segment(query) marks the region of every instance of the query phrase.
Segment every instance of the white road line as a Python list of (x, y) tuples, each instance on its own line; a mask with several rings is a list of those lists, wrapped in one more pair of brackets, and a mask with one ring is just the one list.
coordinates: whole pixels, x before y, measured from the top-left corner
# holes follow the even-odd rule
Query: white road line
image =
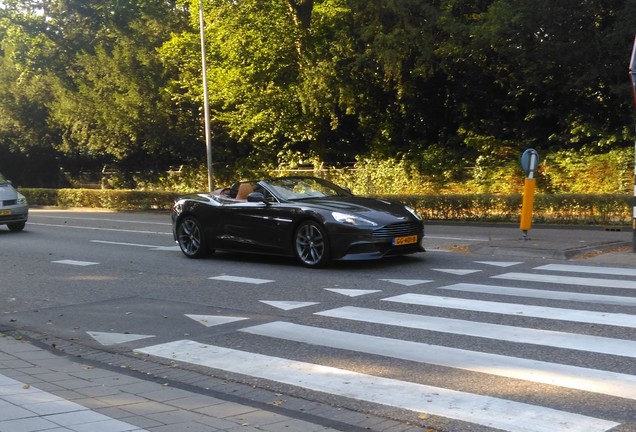
[(63, 228), (77, 229), (99, 231), (119, 232), (130, 233), (153, 234), (168, 235), (172, 236), (171, 232), (144, 231), (142, 230), (130, 230), (107, 228), (102, 228), (82, 226), (78, 226), (63, 224), (50, 224), (31, 222), (29, 220), (29, 225), (43, 226)]
[(314, 345), (352, 351), (470, 371), (591, 392), (636, 400), (636, 376), (567, 365), (447, 347), (415, 342), (306, 326), (280, 321), (241, 329), (242, 332)]
[(100, 263), (94, 262), (81, 261), (71, 260), (58, 260), (56, 261), (52, 261), (52, 263), (68, 265), (81, 266), (86, 266), (97, 265)]
[(135, 220), (128, 220), (118, 219), (104, 218), (82, 217), (55, 216), (39, 214), (34, 214), (34, 216), (51, 219), (75, 220), (96, 221), (112, 222), (123, 223), (128, 223), (148, 225), (155, 225), (170, 226), (173, 225), (169, 222), (155, 222)]
[(524, 297), (581, 302), (597, 303), (627, 306), (636, 306), (636, 297), (631, 297), (604, 295), (573, 292), (528, 289), (522, 288), (476, 284), (462, 283), (437, 288), (439, 289), (466, 292), (495, 294), (500, 295)]
[(595, 266), (569, 265), (552, 264), (535, 267), (535, 270), (543, 270), (565, 272), (588, 273), (621, 276), (636, 276), (636, 269), (618, 268)]
[(440, 236), (436, 236), (426, 235), (425, 238), (430, 239), (452, 240), (466, 241), (470, 241), (481, 242), (491, 240), (488, 238), (468, 238), (456, 237)]
[(441, 297), (410, 293), (383, 299), (383, 301), (453, 309), (474, 311), (507, 315), (548, 319), (624, 327), (636, 328), (636, 315), (579, 310), (536, 306), (517, 304), (493, 302), (456, 298)]
[(399, 312), (385, 311), (348, 306), (315, 313), (316, 315), (369, 323), (424, 330), (504, 341), (599, 353), (636, 358), (636, 341), (553, 331), (453, 319), (422, 315), (416, 315)]
[(97, 240), (90, 240), (90, 242), (95, 243), (105, 244), (116, 245), (120, 245), (133, 247), (154, 248), (160, 248), (164, 246), (161, 246), (142, 244), (138, 244), (122, 242), (107, 241)]
[(514, 272), (493, 276), (490, 278), (521, 281), (562, 284), (584, 286), (615, 288), (636, 289), (636, 281), (616, 280), (581, 277), (576, 277), (553, 275), (549, 275), (525, 273), (519, 273)]
[(177, 251), (181, 250), (179, 246), (160, 246), (154, 245), (138, 244), (122, 242), (105, 241), (99, 240), (92, 240), (89, 242), (95, 243), (126, 246), (133, 247), (141, 247), (151, 249), (157, 251)]
[(605, 432), (619, 424), (578, 414), (569, 413), (548, 408), (403, 381), (373, 376), (340, 369), (208, 345), (188, 340), (183, 340), (136, 350), (137, 352), (176, 361), (184, 362), (301, 387), (355, 399), (459, 420), (512, 432), (552, 432), (555, 425), (559, 425), (560, 430), (574, 432)]
[(213, 280), (242, 283), (255, 284), (262, 284), (274, 282), (273, 280), (269, 280), (253, 278), (236, 276), (226, 275), (222, 275), (220, 276), (210, 277), (207, 279)]

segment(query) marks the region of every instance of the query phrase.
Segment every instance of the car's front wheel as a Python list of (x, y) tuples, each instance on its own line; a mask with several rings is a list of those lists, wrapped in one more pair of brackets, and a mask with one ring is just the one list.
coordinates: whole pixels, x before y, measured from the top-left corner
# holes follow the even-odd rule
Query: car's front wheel
[(8, 229), (13, 232), (17, 232), (22, 231), (25, 227), (26, 223), (24, 222), (21, 222), (17, 223), (11, 223), (7, 224)]
[(313, 221), (306, 221), (301, 223), (295, 231), (294, 240), (294, 250), (299, 261), (304, 265), (308, 267), (320, 267), (325, 265), (330, 259), (329, 255), (328, 240), (327, 235), (321, 225)]
[(205, 238), (203, 228), (197, 219), (187, 215), (179, 224), (176, 231), (178, 243), (182, 252), (189, 258), (201, 258), (210, 255), (212, 251), (208, 247)]

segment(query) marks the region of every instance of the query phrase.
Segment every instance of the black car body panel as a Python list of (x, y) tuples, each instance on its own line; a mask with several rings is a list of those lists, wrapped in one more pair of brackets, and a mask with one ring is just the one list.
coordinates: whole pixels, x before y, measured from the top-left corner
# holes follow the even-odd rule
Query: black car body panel
[(311, 177), (287, 177), (285, 178), (248, 182), (252, 191), (248, 199), (233, 198), (231, 194), (232, 187), (221, 189), (209, 194), (195, 194), (182, 197), (176, 201), (172, 213), (174, 239), (179, 242), (178, 229), (182, 220), (187, 216), (195, 218), (203, 228), (205, 246), (211, 250), (215, 249), (291, 256), (298, 255), (296, 248), (298, 234), (297, 229), (303, 222), (314, 221), (325, 233), (328, 257), (335, 260), (374, 259), (389, 255), (400, 255), (424, 251), (422, 244), (425, 229), (422, 220), (411, 210), (401, 204), (370, 198), (357, 197), (329, 182)]

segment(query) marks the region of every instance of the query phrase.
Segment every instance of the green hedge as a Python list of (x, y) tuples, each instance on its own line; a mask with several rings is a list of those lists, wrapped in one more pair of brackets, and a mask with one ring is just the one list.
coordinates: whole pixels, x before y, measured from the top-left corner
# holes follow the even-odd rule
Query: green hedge
[[(383, 196), (383, 198), (401, 201), (416, 209), (427, 220), (511, 222), (519, 222), (523, 198), (521, 194), (502, 195), (498, 194), (466, 194), (464, 195), (399, 195)], [(534, 199), (533, 218), (535, 223), (591, 224), (596, 225), (618, 225), (629, 224), (632, 218), (633, 197), (621, 194), (537, 194)]]
[[(377, 197), (403, 202), (416, 209), (426, 220), (456, 221), (519, 222), (522, 199), (522, 194), (481, 194), (441, 195), (383, 195)], [(557, 223), (607, 225), (618, 225), (629, 224), (632, 218), (633, 197), (622, 194), (537, 194), (535, 198), (533, 216), (535, 223)], [(175, 198), (181, 194), (174, 192), (154, 192), (122, 190), (66, 189), (20, 189), (32, 206), (82, 207), (121, 210), (169, 210)]]
[(71, 208), (73, 207), (102, 208), (118, 210), (169, 210), (178, 194), (173, 192), (155, 192), (123, 190), (100, 189), (23, 189), (19, 191), (27, 197), (30, 206), (51, 206)]

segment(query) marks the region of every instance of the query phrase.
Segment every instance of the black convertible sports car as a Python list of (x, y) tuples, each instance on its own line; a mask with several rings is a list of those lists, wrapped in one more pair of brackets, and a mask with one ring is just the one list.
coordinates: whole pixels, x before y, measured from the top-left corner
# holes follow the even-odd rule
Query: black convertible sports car
[(382, 200), (358, 197), (326, 180), (313, 177), (285, 177), (255, 181), (241, 182), (213, 192), (189, 195), (177, 199), (171, 213), (174, 238), (187, 258), (198, 258), (208, 255), (217, 249), (223, 250), (294, 256), (306, 267), (321, 267), (331, 260), (352, 260), (375, 259), (390, 255), (399, 255), (425, 251), (422, 245), (424, 226), (421, 217), (407, 206)]

